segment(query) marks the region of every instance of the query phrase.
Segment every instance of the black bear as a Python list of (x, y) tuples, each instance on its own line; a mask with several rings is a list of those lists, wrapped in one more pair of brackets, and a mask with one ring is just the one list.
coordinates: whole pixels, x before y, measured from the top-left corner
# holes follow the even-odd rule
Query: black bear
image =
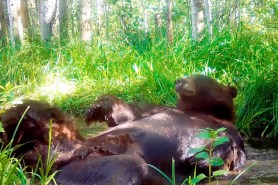
[[(177, 179), (184, 179), (186, 175), (194, 170), (194, 162), (198, 163), (198, 171), (207, 172), (208, 166), (205, 160), (196, 160), (195, 155), (189, 152), (190, 148), (211, 147), (210, 141), (202, 139), (196, 136), (201, 129), (209, 128), (216, 129), (223, 127), (228, 128), (221, 134), (228, 137), (229, 141), (215, 148), (212, 155), (223, 158), (224, 165), (213, 168), (233, 170), (242, 165), (246, 159), (243, 143), (241, 138), (233, 123), (234, 115), (233, 99), (236, 95), (236, 88), (221, 85), (208, 77), (198, 75), (187, 78), (176, 80), (175, 87), (179, 98), (177, 107), (147, 106), (151, 108), (134, 108), (129, 104), (120, 101), (120, 105), (128, 105), (116, 110), (109, 105), (103, 109), (102, 119), (112, 111), (112, 115), (120, 110), (122, 116), (133, 114), (125, 119), (121, 119), (112, 127), (96, 136), (85, 138), (80, 136), (73, 125), (73, 120), (59, 109), (38, 101), (29, 101), (8, 110), (0, 117), (5, 131), (3, 138), (6, 144), (11, 141), (16, 127), (24, 111), (29, 107), (20, 124), (14, 139), (14, 144), (29, 143), (23, 148), (19, 147), (15, 152), (18, 156), (24, 155), (25, 164), (32, 166), (36, 164), (39, 154), (46, 162), (49, 140), (48, 135), (50, 127), (52, 131), (51, 156), (57, 156), (54, 166), (54, 170), (61, 170), (56, 176), (58, 183), (67, 184), (161, 184), (168, 184), (158, 176), (154, 176), (154, 171), (146, 167), (146, 164), (151, 164), (171, 175), (171, 159), (175, 160)], [(187, 97), (192, 97), (200, 105), (188, 108)], [(196, 96), (205, 96), (201, 102)], [(75, 168), (83, 174), (73, 173)], [(202, 109), (202, 102), (209, 103)], [(105, 99), (99, 106), (101, 108), (106, 101)], [(207, 111), (210, 104), (213, 111)], [(208, 87), (212, 83), (212, 92)], [(114, 176), (115, 169), (118, 174)], [(191, 85), (185, 85), (190, 81)], [(188, 103), (194, 104), (193, 100)], [(204, 90), (197, 89), (206, 89), (207, 95)]]
[(192, 112), (201, 113), (212, 116), (219, 119), (233, 122), (235, 119), (235, 110), (233, 100), (237, 95), (237, 91), (235, 87), (231, 86), (225, 86), (220, 84), (215, 80), (209, 77), (202, 75), (195, 75), (190, 77), (177, 79), (175, 83), (175, 88), (178, 98), (177, 105), (177, 109), (178, 109), (184, 112)]
[[(170, 173), (171, 165), (171, 158), (175, 159), (178, 173), (185, 174), (192, 171), (193, 167), (191, 166), (196, 160), (194, 156), (188, 152), (191, 148), (195, 148), (212, 145), (207, 141), (196, 137), (197, 133), (202, 129), (208, 128), (217, 129), (223, 127), (228, 129), (222, 133), (229, 138), (229, 142), (215, 148), (213, 155), (223, 158), (225, 164), (215, 169), (225, 168), (229, 170), (232, 170), (242, 165), (246, 159), (243, 143), (241, 138), (233, 123), (235, 115), (233, 100), (237, 94), (236, 87), (224, 86), (216, 81), (206, 76), (200, 75), (195, 75), (190, 77), (176, 80), (175, 84), (175, 88), (178, 98), (177, 107), (168, 107), (160, 109), (158, 105), (146, 112), (142, 109), (140, 114), (136, 113), (129, 104), (112, 96), (106, 96), (106, 99), (100, 99), (96, 106), (93, 105), (90, 109), (95, 114), (89, 114), (89, 120), (104, 121), (99, 119), (96, 110), (102, 110), (101, 118), (110, 115), (118, 115), (109, 117), (112, 121), (113, 119), (122, 120), (118, 117), (126, 117), (128, 118), (117, 122), (118, 125), (94, 137), (87, 139), (86, 142), (99, 143), (110, 151), (117, 154), (128, 154), (137, 155), (143, 158), (147, 163), (155, 165), (161, 169)], [(198, 169), (205, 172), (209, 165), (203, 161), (198, 161)], [(132, 116), (128, 117), (125, 112)], [(118, 105), (122, 109), (117, 109)], [(144, 114), (147, 116), (139, 116)]]
[[(45, 168), (49, 156), (55, 157), (55, 161), (51, 171), (59, 170), (55, 177), (57, 184), (64, 184), (73, 185), (80, 184), (98, 184), (102, 185), (111, 184), (130, 184), (134, 185), (151, 184), (162, 184), (161, 177), (156, 177), (151, 173), (149, 168), (143, 159), (139, 156), (126, 154), (122, 154), (117, 155), (101, 146), (102, 143), (94, 145), (93, 143), (87, 144), (86, 139), (80, 136), (74, 126), (74, 120), (69, 116), (56, 107), (51, 106), (45, 102), (41, 102), (33, 100), (27, 100), (22, 104), (18, 105), (7, 110), (0, 116), (0, 120), (3, 124), (4, 132), (0, 137), (0, 141), (3, 139), (5, 146), (12, 142), (12, 146), (16, 146), (14, 153), (15, 156), (23, 159), (23, 163), (30, 171), (34, 170), (41, 157)], [(49, 141), (49, 134), (51, 130), (51, 144)], [(50, 154), (48, 154), (48, 149), (50, 144)], [(18, 131), (15, 130), (18, 125)]]
[(96, 101), (87, 111), (85, 115), (85, 120), (88, 126), (92, 122), (107, 122), (108, 126), (111, 127), (121, 124), (125, 122), (138, 119), (171, 109), (175, 108), (184, 112), (191, 113), (195, 113), (209, 115), (219, 119), (234, 122), (235, 118), (235, 110), (233, 100), (237, 95), (237, 91), (235, 87), (231, 86), (225, 86), (220, 84), (212, 78), (202, 75), (194, 75), (187, 78), (180, 78), (175, 81), (175, 88), (178, 99), (176, 107), (162, 106), (151, 104), (128, 103), (112, 95), (105, 95), (100, 97)]
[(158, 106), (153, 104), (133, 103), (128, 103), (112, 95), (106, 95), (99, 97), (93, 105), (86, 111), (85, 116), (85, 120), (88, 126), (93, 122), (107, 122), (107, 123), (109, 127), (113, 127), (128, 121), (134, 120), (149, 116), (165, 110), (169, 108), (170, 107), (164, 106)]

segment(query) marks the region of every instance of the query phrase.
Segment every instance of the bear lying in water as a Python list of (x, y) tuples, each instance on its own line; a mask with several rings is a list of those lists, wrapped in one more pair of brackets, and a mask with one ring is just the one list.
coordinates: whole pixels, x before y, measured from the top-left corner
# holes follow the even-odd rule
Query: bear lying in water
[[(208, 141), (195, 137), (200, 130), (208, 127), (214, 129), (226, 126), (227, 130), (223, 134), (229, 138), (229, 142), (215, 148), (212, 155), (220, 157), (224, 160), (224, 165), (216, 168), (232, 170), (242, 165), (246, 159), (243, 143), (239, 134), (233, 124), (234, 112), (233, 99), (236, 95), (236, 90), (232, 87), (224, 86), (205, 76), (193, 76), (188, 78), (178, 79), (175, 86), (178, 97), (177, 107), (146, 106), (150, 109), (140, 107), (130, 108), (134, 105), (127, 104), (121, 100), (115, 103), (111, 95), (108, 104), (101, 100), (99, 105), (91, 107), (92, 112), (87, 113), (91, 120), (105, 119), (110, 115), (120, 115), (115, 122), (115, 116), (109, 116), (116, 126), (96, 136), (84, 139), (76, 131), (71, 120), (58, 109), (37, 101), (26, 102), (5, 112), (1, 118), (5, 131), (3, 138), (5, 143), (9, 142), (20, 117), (26, 108), (30, 107), (21, 124), (14, 140), (14, 145), (32, 141), (24, 148), (17, 150), (16, 155), (25, 154), (24, 159), (27, 165), (34, 166), (38, 158), (38, 152), (46, 161), (48, 139), (49, 121), (52, 120), (52, 137), (51, 150), (53, 156), (58, 155), (53, 169), (61, 170), (56, 177), (57, 183), (69, 184), (168, 184), (158, 176), (154, 176), (155, 172), (147, 167), (146, 164), (151, 164), (170, 174), (172, 157), (176, 162), (176, 173), (178, 179), (183, 179), (185, 175), (193, 171), (196, 160), (193, 154), (188, 153), (190, 149), (211, 145)], [(204, 161), (198, 161), (198, 172), (208, 170), (208, 164)], [(122, 109), (115, 108), (118, 102)], [(196, 105), (192, 106), (194, 97)], [(209, 90), (209, 83), (213, 84)], [(203, 110), (201, 104), (205, 103)], [(203, 99), (198, 99), (201, 94)], [(121, 114), (117, 113), (120, 109)]]

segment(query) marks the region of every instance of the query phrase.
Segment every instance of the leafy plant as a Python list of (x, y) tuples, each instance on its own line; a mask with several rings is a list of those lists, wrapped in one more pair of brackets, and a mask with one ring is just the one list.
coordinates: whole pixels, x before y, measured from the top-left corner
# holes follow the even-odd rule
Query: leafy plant
[[(20, 164), (22, 158), (16, 158), (12, 156), (15, 150), (25, 144), (12, 146), (16, 133), (25, 115), (30, 107), (27, 107), (20, 119), (16, 127), (11, 140), (4, 148), (4, 142), (0, 140), (0, 147), (1, 145), (0, 152), (0, 185), (13, 184), (21, 184), (23, 185), (28, 184), (32, 185), (35, 184), (35, 177), (39, 177), (40, 181), (40, 184), (44, 185), (48, 185), (51, 181), (55, 184), (57, 184), (54, 177), (58, 171), (50, 172), (57, 157), (50, 157), (50, 151), (52, 136), (52, 120), (50, 121), (49, 138), (48, 153), (45, 167), (40, 155), (34, 172), (28, 173), (31, 174), (31, 179), (27, 178), (26, 168), (23, 168)], [(4, 132), (4, 130), (1, 121), (0, 124), (0, 132)], [(36, 172), (39, 171), (39, 174)]]
[[(13, 157), (12, 155), (16, 149), (20, 147), (22, 145), (19, 145), (12, 147), (13, 141), (16, 133), (21, 123), (23, 118), (27, 112), (29, 108), (30, 107), (27, 107), (20, 119), (14, 132), (11, 140), (5, 147), (3, 141), (0, 141), (1, 148), (0, 151), (0, 184), (11, 184), (15, 183), (17, 184), (26, 182), (27, 177), (26, 176), (22, 176), (24, 169), (21, 167), (20, 162), (22, 158), (16, 159), (18, 158)], [(1, 122), (0, 127), (0, 131), (4, 133), (4, 130)]]
[(3, 132), (4, 132), (3, 126), (1, 121), (0, 123), (0, 133)]
[(14, 99), (15, 97), (14, 91), (17, 89), (17, 86), (13, 86), (9, 81), (5, 86), (1, 86), (0, 84), (0, 103), (5, 103), (10, 101)]
[(24, 171), (24, 170), (20, 165), (21, 158), (19, 159), (12, 157), (12, 154), (17, 147), (11, 147), (11, 143), (10, 143), (5, 147), (4, 148), (1, 142), (0, 143), (2, 146), (0, 150), (0, 184), (3, 185), (16, 183), (17, 184), (22, 184), (28, 178), (20, 176), (20, 172)]
[[(210, 184), (212, 178), (218, 176), (220, 176), (228, 172), (225, 170), (219, 170), (212, 172), (212, 167), (215, 167), (220, 166), (224, 164), (224, 161), (219, 157), (213, 157), (213, 150), (218, 146), (224, 144), (224, 143), (229, 141), (229, 138), (226, 136), (219, 136), (220, 133), (226, 130), (226, 128), (222, 127), (216, 130), (209, 128), (208, 128), (201, 130), (201, 132), (196, 135), (196, 137), (209, 140), (209, 147), (192, 148), (189, 152), (190, 153), (194, 154), (197, 160), (195, 163), (195, 170), (194, 174), (195, 176), (198, 160), (205, 160), (208, 165), (208, 179)], [(206, 177), (203, 173), (202, 177), (206, 179)], [(199, 183), (198, 179), (195, 181)]]
[[(210, 145), (207, 148), (206, 146), (198, 148), (193, 148), (189, 150), (189, 153), (191, 153), (195, 156), (197, 160), (195, 163), (194, 172), (193, 177), (190, 176), (184, 180), (181, 184), (182, 185), (186, 184), (186, 183), (190, 185), (195, 184), (207, 178), (208, 178), (210, 184), (212, 178), (226, 174), (228, 172), (225, 170), (219, 170), (212, 172), (212, 167), (216, 166), (220, 166), (224, 164), (224, 162), (221, 158), (217, 157), (213, 157), (213, 150), (218, 146), (224, 144), (224, 143), (229, 141), (229, 138), (226, 136), (219, 136), (220, 133), (226, 130), (227, 129), (223, 127), (216, 130), (210, 128), (202, 129), (196, 136), (199, 138), (205, 139), (209, 140)], [(171, 177), (168, 176), (162, 171), (153, 165), (149, 164), (146, 164), (149, 166), (154, 169), (159, 173), (172, 185), (176, 185), (175, 166), (175, 161), (176, 160), (172, 159), (172, 172)], [(206, 175), (202, 173), (197, 175), (197, 165), (199, 160), (206, 160), (206, 161), (209, 165), (209, 174), (207, 177)]]

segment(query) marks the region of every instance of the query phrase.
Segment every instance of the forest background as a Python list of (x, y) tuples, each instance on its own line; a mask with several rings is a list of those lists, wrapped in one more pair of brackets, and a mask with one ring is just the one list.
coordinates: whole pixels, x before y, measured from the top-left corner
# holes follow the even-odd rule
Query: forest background
[(277, 60), (278, 32), (278, 2), (273, 0), (114, 0), (0, 0), (0, 103), (2, 111), (11, 104), (26, 98), (46, 100), (77, 116), (81, 116), (89, 105), (99, 96), (103, 94), (113, 94), (127, 101), (148, 102), (159, 104), (175, 105), (176, 100), (173, 83), (176, 78), (197, 74), (203, 74), (216, 78), (219, 82), (236, 86), (239, 91), (236, 101), (237, 115), (236, 125), (243, 134), (248, 136), (277, 139), (278, 133), (278, 64)]

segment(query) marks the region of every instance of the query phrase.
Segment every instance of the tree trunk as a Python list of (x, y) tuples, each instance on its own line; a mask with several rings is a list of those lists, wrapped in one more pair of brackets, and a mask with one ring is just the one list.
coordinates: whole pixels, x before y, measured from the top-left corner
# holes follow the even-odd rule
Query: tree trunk
[(216, 23), (217, 31), (220, 32), (220, 16), (221, 12), (220, 7), (219, 0), (216, 0), (215, 3), (215, 14), (214, 19)]
[(172, 0), (167, 0), (167, 35), (168, 43), (171, 44), (172, 44), (173, 40), (173, 36), (172, 25)]
[(211, 4), (210, 0), (205, 0), (205, 5), (206, 17), (207, 27), (209, 35), (210, 40), (212, 37), (212, 19), (211, 8)]
[(7, 0), (8, 17), (9, 21), (9, 31), (11, 43), (13, 47), (18, 46), (21, 44), (20, 40), (19, 23), (19, 19), (18, 8), (19, 8), (17, 3), (16, 0)]
[(106, 38), (108, 42), (109, 40), (109, 6), (107, 2), (105, 2), (105, 11), (106, 25)]
[(69, 33), (70, 31), (69, 36), (71, 36), (76, 39), (82, 38), (81, 37), (81, 19), (80, 15), (81, 17), (80, 10), (81, 12), (80, 4), (79, 0), (69, 0), (68, 3), (68, 9), (69, 7), (68, 14), (68, 21)]
[(204, 21), (203, 8), (203, 4), (202, 0), (191, 0), (191, 4), (192, 20), (192, 38), (195, 40), (199, 39), (204, 28)]
[(30, 41), (32, 38), (32, 29), (31, 25), (30, 20), (28, 9), (28, 0), (20, 0), (20, 9), (21, 19), (23, 27), (24, 32), (25, 34), (28, 38)]
[(7, 26), (6, 26), (7, 24), (5, 12), (4, 9), (5, 11), (4, 5), (2, 0), (0, 0), (0, 46), (8, 44), (7, 43), (8, 35)]
[(118, 15), (119, 19), (123, 29), (123, 31), (127, 37), (129, 36), (130, 32), (129, 27), (127, 23), (128, 19), (127, 17), (131, 16), (129, 15), (127, 15), (126, 10), (126, 4), (124, 0), (121, 0), (121, 5), (120, 10), (117, 11), (119, 12)]
[(156, 35), (159, 36), (160, 36), (161, 32), (161, 24), (162, 26), (161, 16), (159, 12), (155, 13), (154, 17), (155, 15), (155, 27)]
[(51, 38), (52, 33), (51, 28), (51, 21), (53, 20), (54, 14), (56, 7), (56, 0), (39, 0), (39, 22), (40, 28), (41, 40), (44, 42), (49, 42)]
[(157, 10), (155, 14), (154, 15), (155, 29), (156, 37), (161, 38), (162, 34), (162, 29), (161, 31), (162, 26), (162, 23), (160, 11), (162, 9), (161, 5), (161, 1), (159, 0), (158, 0), (157, 5)]
[(232, 10), (231, 5), (229, 1), (227, 0), (225, 0), (225, 10), (224, 14), (228, 15), (227, 16), (226, 23), (227, 28), (230, 27), (231, 23), (230, 25), (231, 21), (233, 8)]
[(68, 5), (67, 0), (59, 0), (59, 27), (60, 39), (61, 41), (66, 40), (68, 40), (69, 36), (68, 27)]
[(149, 31), (148, 18), (148, 12), (145, 6), (144, 7), (144, 23), (145, 33), (147, 34)]
[(239, 27), (240, 19), (240, 9), (239, 0), (234, 0), (234, 15), (235, 27), (239, 28), (237, 27)]
[(91, 17), (90, 10), (90, 0), (80, 0), (81, 16), (81, 39), (84, 41), (90, 41), (92, 36), (91, 24), (90, 17)]
[(101, 33), (102, 23), (103, 7), (103, 0), (97, 0), (97, 27), (96, 25), (97, 29), (97, 35), (100, 35)]
[(142, 14), (145, 16), (143, 17), (144, 23), (144, 30), (146, 34), (149, 32), (148, 19), (148, 13), (146, 7), (145, 2), (144, 0), (140, 0), (140, 3), (142, 8), (140, 8), (141, 12), (140, 10), (140, 14)]

